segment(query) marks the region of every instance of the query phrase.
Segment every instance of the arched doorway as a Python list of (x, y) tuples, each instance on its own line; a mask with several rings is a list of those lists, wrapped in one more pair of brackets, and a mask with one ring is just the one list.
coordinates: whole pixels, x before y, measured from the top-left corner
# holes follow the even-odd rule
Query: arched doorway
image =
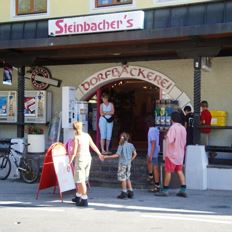
[[(183, 107), (190, 103), (190, 98), (174, 84), (176, 83), (165, 75), (157, 71), (143, 67), (137, 66), (131, 66), (125, 65), (123, 66), (116, 66), (102, 70), (92, 75), (79, 85), (77, 92), (77, 96), (78, 100), (87, 100), (98, 92), (106, 91), (109, 92), (113, 99), (112, 100), (115, 104), (117, 113), (118, 125), (114, 127), (114, 142), (117, 142), (118, 134), (124, 130), (128, 131), (132, 134), (133, 142), (136, 141), (144, 146), (146, 139), (145, 119), (147, 115), (154, 114), (155, 100), (163, 98), (163, 94), (174, 100), (178, 100), (180, 107)], [(100, 100), (100, 95), (98, 94), (98, 97), (95, 96), (97, 108), (99, 108)], [(97, 134), (99, 134), (98, 127), (96, 125)], [(96, 118), (96, 122), (98, 122), (99, 114)], [(124, 118), (123, 114), (127, 114)]]
[(156, 100), (160, 98), (160, 89), (156, 86), (144, 81), (140, 80), (130, 79), (125, 80), (117, 81), (104, 86), (101, 89), (102, 92), (106, 92), (111, 96), (111, 100), (114, 104), (115, 108), (115, 115), (112, 144), (115, 148), (118, 143), (118, 139), (121, 132), (125, 131), (129, 133), (133, 142), (138, 149), (146, 147), (147, 130), (146, 129), (146, 118), (150, 115), (154, 115), (155, 104)]

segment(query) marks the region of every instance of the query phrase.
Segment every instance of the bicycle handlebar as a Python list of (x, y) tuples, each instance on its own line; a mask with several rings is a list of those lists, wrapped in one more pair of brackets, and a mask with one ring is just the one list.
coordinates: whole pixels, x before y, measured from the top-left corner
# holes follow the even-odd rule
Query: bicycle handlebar
[[(14, 143), (10, 143), (10, 145), (15, 145), (20, 143), (17, 142), (12, 142)], [(26, 146), (29, 146), (31, 144), (27, 143), (23, 143), (25, 142), (21, 143)]]

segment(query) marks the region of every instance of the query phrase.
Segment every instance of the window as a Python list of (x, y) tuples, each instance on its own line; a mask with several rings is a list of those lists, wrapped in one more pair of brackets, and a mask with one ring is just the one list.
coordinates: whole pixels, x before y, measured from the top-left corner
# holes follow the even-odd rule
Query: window
[(47, 0), (16, 0), (16, 15), (36, 14), (41, 13), (47, 13)]
[(95, 2), (96, 8), (98, 7), (113, 6), (117, 5), (132, 4), (133, 2), (133, 0), (96, 0)]

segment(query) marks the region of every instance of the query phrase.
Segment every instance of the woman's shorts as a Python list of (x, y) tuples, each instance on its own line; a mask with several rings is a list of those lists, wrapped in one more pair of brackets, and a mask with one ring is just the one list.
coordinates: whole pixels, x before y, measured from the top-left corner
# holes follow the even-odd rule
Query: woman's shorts
[(121, 181), (129, 180), (130, 179), (131, 171), (130, 173), (131, 167), (131, 165), (127, 165), (119, 164), (118, 169), (118, 174), (117, 172), (118, 178), (118, 180)]
[(176, 165), (170, 161), (171, 160), (167, 157), (165, 157), (165, 171), (168, 172), (172, 172), (170, 173), (181, 171), (183, 170), (183, 165)]
[(100, 131), (101, 139), (111, 140), (113, 127), (113, 122), (111, 123), (107, 123), (106, 119), (101, 116), (99, 120), (99, 127)]
[(88, 159), (84, 160), (78, 160), (76, 163), (75, 171), (74, 176), (75, 183), (82, 183), (88, 181), (89, 177), (90, 170), (91, 164), (91, 159)]

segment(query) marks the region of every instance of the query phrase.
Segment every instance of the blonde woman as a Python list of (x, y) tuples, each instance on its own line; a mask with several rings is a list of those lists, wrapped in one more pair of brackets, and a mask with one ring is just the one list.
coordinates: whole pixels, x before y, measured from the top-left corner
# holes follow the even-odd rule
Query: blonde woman
[(101, 148), (102, 154), (109, 154), (109, 147), (112, 135), (113, 125), (113, 118), (115, 111), (113, 103), (109, 102), (109, 95), (105, 93), (102, 95), (102, 99), (103, 103), (100, 106), (100, 114), (101, 116), (99, 120), (99, 125), (101, 140)]
[(75, 164), (74, 179), (77, 184), (76, 195), (76, 197), (72, 200), (76, 203), (76, 207), (77, 206), (87, 207), (88, 206), (86, 181), (88, 181), (90, 171), (91, 163), (91, 156), (89, 148), (90, 147), (96, 152), (99, 157), (100, 160), (103, 160), (103, 157), (96, 145), (94, 143), (92, 139), (89, 134), (82, 131), (82, 123), (80, 122), (76, 122), (72, 124), (75, 131), (74, 142), (74, 149), (72, 157), (70, 161), (70, 165), (73, 161), (75, 157)]

